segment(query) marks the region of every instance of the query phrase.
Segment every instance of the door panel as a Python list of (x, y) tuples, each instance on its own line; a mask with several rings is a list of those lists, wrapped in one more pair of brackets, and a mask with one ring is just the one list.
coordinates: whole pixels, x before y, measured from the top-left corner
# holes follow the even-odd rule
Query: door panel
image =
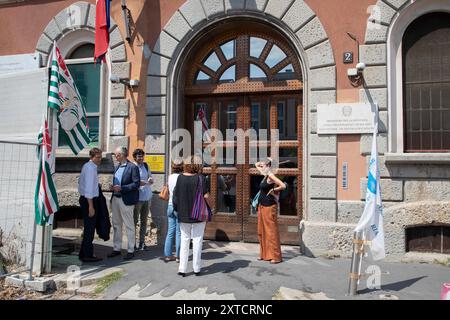
[[(205, 110), (207, 129), (217, 129), (222, 133), (222, 137), (211, 135), (211, 141), (217, 143), (218, 149), (208, 148), (208, 142), (203, 143), (203, 151), (210, 150), (210, 154), (212, 161), (204, 167), (204, 174), (207, 174), (210, 185), (210, 194), (213, 213), (212, 221), (208, 223), (205, 232), (205, 239), (214, 239), (228, 241), (238, 241), (242, 240), (242, 208), (240, 204), (242, 201), (242, 171), (235, 162), (235, 157), (237, 144), (233, 140), (227, 141), (227, 129), (235, 130), (239, 125), (239, 109), (240, 98), (224, 98), (206, 99), (201, 98), (197, 99), (191, 99), (188, 103), (191, 107), (191, 113), (188, 117), (190, 124), (185, 123), (192, 133), (194, 119), (200, 119), (199, 112), (202, 106)], [(227, 159), (226, 149), (232, 152)], [(225, 145), (222, 152), (218, 152)]]

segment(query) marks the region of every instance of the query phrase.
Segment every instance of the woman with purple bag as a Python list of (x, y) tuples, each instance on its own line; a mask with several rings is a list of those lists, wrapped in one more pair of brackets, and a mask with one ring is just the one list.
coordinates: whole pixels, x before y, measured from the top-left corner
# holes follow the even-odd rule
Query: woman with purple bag
[(206, 221), (210, 219), (210, 210), (205, 200), (209, 197), (209, 188), (205, 177), (201, 174), (202, 170), (202, 160), (196, 156), (192, 156), (184, 160), (183, 168), (184, 172), (178, 177), (173, 194), (173, 208), (178, 214), (178, 220), (180, 224), (181, 237), (180, 248), (180, 261), (178, 274), (184, 277), (186, 274), (189, 255), (189, 246), (192, 238), (193, 243), (193, 269), (196, 276), (200, 275), (201, 265), (201, 258), (203, 237), (206, 225)]

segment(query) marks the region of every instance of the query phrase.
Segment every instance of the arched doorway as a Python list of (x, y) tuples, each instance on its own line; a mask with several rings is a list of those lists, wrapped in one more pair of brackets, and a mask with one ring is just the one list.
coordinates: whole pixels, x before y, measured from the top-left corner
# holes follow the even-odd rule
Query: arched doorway
[[(282, 244), (298, 244), (300, 236), (298, 228), (302, 211), (302, 171), (303, 135), (302, 123), (303, 115), (303, 86), (301, 68), (297, 55), (283, 36), (273, 29), (259, 23), (247, 21), (243, 22), (234, 21), (214, 29), (197, 42), (185, 64), (184, 71), (184, 128), (194, 133), (194, 120), (203, 119), (208, 129), (217, 129), (224, 138), (216, 145), (222, 148), (224, 156), (228, 150), (235, 155), (240, 151), (237, 139), (227, 139), (227, 129), (246, 131), (253, 128), (259, 134), (261, 129), (278, 130), (279, 160), (280, 165), (277, 174), (287, 185), (287, 190), (280, 194), (278, 219)], [(208, 223), (205, 237), (211, 239), (257, 242), (257, 215), (251, 208), (251, 200), (257, 192), (261, 178), (250, 160), (249, 138), (245, 137), (244, 163), (217, 161), (203, 169), (210, 182), (214, 215), (212, 223)], [(259, 143), (270, 145), (270, 132), (265, 140), (259, 135)]]

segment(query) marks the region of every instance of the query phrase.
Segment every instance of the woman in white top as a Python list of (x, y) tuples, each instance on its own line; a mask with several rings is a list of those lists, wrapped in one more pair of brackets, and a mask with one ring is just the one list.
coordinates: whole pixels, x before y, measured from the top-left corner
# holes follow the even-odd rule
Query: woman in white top
[[(173, 204), (173, 193), (178, 177), (183, 171), (183, 162), (175, 160), (176, 161), (172, 161), (172, 173), (168, 179), (169, 199), (167, 212), (168, 224), (167, 222), (168, 227), (167, 234), (165, 242), (164, 251), (165, 256), (164, 261), (167, 262), (176, 260), (179, 263), (180, 242), (180, 225), (179, 225), (177, 212), (174, 211)], [(173, 241), (175, 237), (176, 256), (172, 254)]]

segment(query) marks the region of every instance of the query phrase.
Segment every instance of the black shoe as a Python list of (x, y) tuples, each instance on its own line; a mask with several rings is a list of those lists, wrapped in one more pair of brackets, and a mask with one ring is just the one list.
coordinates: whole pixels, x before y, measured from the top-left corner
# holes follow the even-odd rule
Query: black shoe
[(183, 277), (187, 276), (186, 275), (186, 273), (178, 272), (178, 276), (179, 275)]
[(87, 257), (81, 258), (79, 259), (83, 262), (95, 262), (102, 261), (102, 259), (95, 256), (91, 256), (93, 257)]
[(201, 274), (201, 272), (194, 272), (195, 276), (200, 276)]
[(116, 257), (117, 256), (121, 254), (121, 253), (122, 252), (113, 250), (110, 254), (107, 255), (108, 258)]
[(146, 245), (144, 244), (146, 243), (140, 243), (138, 247), (138, 248), (135, 249), (136, 252), (136, 250), (139, 251), (147, 251), (151, 248)]
[(124, 258), (124, 260), (129, 260), (133, 258), (134, 258), (134, 253), (132, 253), (128, 252)]

